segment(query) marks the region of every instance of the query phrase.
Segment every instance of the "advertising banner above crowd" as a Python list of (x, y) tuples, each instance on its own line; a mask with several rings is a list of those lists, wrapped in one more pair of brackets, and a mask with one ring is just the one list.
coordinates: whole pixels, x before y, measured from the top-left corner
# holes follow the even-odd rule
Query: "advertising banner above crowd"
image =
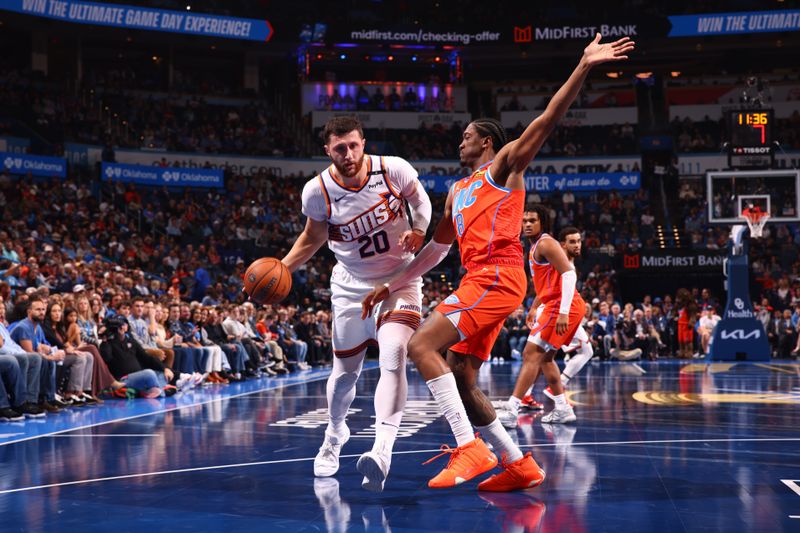
[[(116, 161), (127, 164), (173, 166), (189, 169), (202, 168), (224, 169), (238, 175), (251, 176), (261, 173), (266, 175), (282, 177), (311, 177), (330, 166), (330, 160), (326, 157), (303, 159), (290, 159), (214, 154), (164, 152), (120, 149), (115, 151)], [(555, 174), (570, 174), (593, 173), (598, 174), (639, 172), (641, 167), (641, 157), (637, 155), (628, 156), (608, 156), (561, 158), (537, 158), (533, 160), (526, 171), (526, 175)], [(410, 162), (422, 177), (460, 177), (468, 175), (469, 171), (461, 166), (457, 160), (423, 160)], [(84, 146), (81, 151), (88, 154), (88, 164), (95, 164), (99, 155), (99, 147), (95, 149)], [(76, 153), (74, 157), (83, 157)]]
[(689, 272), (706, 271), (721, 271), (726, 254), (725, 250), (715, 250), (707, 249), (697, 250), (671, 249), (670, 250), (648, 251), (621, 254), (621, 266), (624, 271), (650, 272), (665, 271), (685, 271)]
[(57, 157), (36, 156), (18, 153), (6, 152), (0, 152), (0, 161), (2, 161), (3, 170), (7, 170), (10, 174), (17, 174), (26, 175), (30, 173), (32, 176), (49, 177), (58, 177), (62, 178), (66, 177), (67, 164), (66, 159)]
[[(570, 109), (558, 123), (562, 126), (592, 126), (596, 125), (631, 124), (637, 124), (637, 111), (635, 107), (619, 107), (617, 108), (600, 108)], [(501, 111), (501, 123), (508, 129), (514, 128), (519, 124), (526, 125), (543, 113), (543, 109), (533, 111)]]
[(224, 186), (223, 171), (218, 169), (190, 168), (168, 167), (107, 163), (103, 162), (101, 170), (102, 179), (106, 181), (117, 181), (125, 183), (132, 183), (155, 186), (183, 187), (220, 188)]
[(668, 17), (672, 27), (669, 33), (668, 37), (687, 37), (715, 35), (727, 35), (776, 32), (800, 31), (800, 10), (777, 10), (773, 11), (747, 12), (712, 13), (672, 16)]
[(4, 0), (0, 5), (0, 9), (72, 23), (88, 24), (130, 29), (158, 31), (212, 37), (267, 42), (272, 37), (273, 29), (267, 20), (252, 19), (196, 13), (188, 11), (176, 11), (116, 4), (107, 4), (69, 0)]
[(323, 128), (327, 121), (336, 116), (354, 116), (358, 118), (365, 129), (418, 129), (424, 125), (430, 126), (434, 124), (441, 124), (447, 128), (457, 123), (466, 126), (471, 120), (471, 113), (439, 113), (395, 112), (366, 111), (362, 112), (344, 111), (312, 111), (312, 128)]
[(629, 17), (625, 20), (604, 21), (593, 25), (542, 24), (527, 20), (509, 20), (500, 23), (493, 21), (491, 25), (474, 25), (468, 28), (454, 26), (445, 28), (417, 27), (412, 28), (392, 26), (384, 24), (378, 27), (348, 27), (341, 24), (329, 27), (327, 33), (328, 40), (336, 42), (414, 45), (438, 46), (436, 45), (467, 46), (514, 43), (521, 44), (546, 41), (575, 40), (592, 40), (597, 32), (609, 39), (615, 39), (627, 36), (634, 38), (643, 33), (651, 34), (655, 32), (662, 35), (666, 32), (666, 20), (662, 17), (652, 17), (642, 16), (634, 20)]

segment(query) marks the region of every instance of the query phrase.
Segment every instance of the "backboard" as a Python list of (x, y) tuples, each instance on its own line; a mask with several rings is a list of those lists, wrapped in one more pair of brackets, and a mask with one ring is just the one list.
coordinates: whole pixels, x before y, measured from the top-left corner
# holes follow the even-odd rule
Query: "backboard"
[(708, 221), (713, 224), (743, 224), (742, 211), (750, 206), (758, 206), (761, 210), (770, 214), (769, 223), (800, 222), (800, 170), (761, 170), (755, 171), (739, 170), (736, 171), (707, 172), (707, 185), (706, 189), (708, 209)]

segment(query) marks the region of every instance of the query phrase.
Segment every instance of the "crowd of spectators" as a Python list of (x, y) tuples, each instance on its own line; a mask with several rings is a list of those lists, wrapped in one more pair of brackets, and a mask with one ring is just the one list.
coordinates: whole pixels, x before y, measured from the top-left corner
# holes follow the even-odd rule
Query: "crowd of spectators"
[[(4, 325), (8, 325), (17, 347), (6, 355), (38, 354), (41, 359), (37, 379), (17, 362), (18, 375), (27, 375), (30, 392), (9, 393), (16, 404), (5, 407), (18, 413), (50, 411), (98, 400), (102, 390), (126, 387), (147, 395), (162, 395), (172, 384), (185, 388), (202, 379), (223, 384), (247, 377), (306, 368), (306, 364), (326, 364), (330, 359), (329, 273), (334, 260), (329, 253), (320, 253), (295, 273), (293, 292), (283, 305), (258, 309), (246, 302), (241, 291), (243, 267), (256, 256), (282, 256), (303, 227), (299, 196), (305, 177), (277, 179), (266, 175), (227, 177), (225, 192), (173, 191), (116, 184), (101, 186), (89, 178), (91, 172), (74, 170), (66, 181), (0, 176), (0, 205), (4, 226), (0, 234), (0, 294), (3, 298)], [(588, 305), (586, 323), (600, 356), (630, 357), (639, 350), (651, 358), (676, 353), (674, 327), (677, 313), (672, 294), (636, 302), (621, 302), (612, 257), (629, 251), (655, 249), (654, 222), (647, 189), (629, 193), (603, 192), (576, 195), (570, 192), (547, 196), (529, 192), (527, 200), (548, 205), (556, 227), (570, 224), (583, 228), (584, 256), (579, 262), (579, 288)], [(795, 226), (777, 226), (765, 232), (765, 239), (755, 242), (753, 267), (762, 288), (755, 299), (777, 355), (787, 356), (797, 352), (797, 319), (800, 314), (800, 265), (796, 245), (778, 245), (799, 239)], [(453, 290), (463, 272), (455, 251), (425, 278), (423, 308), (425, 315)], [(513, 317), (495, 352), (501, 358), (517, 352), (524, 328)], [(703, 203), (691, 182), (681, 187), (687, 229)], [(699, 310), (712, 320), (720, 305), (703, 292), (696, 295)], [(703, 331), (698, 313), (697, 352), (707, 349), (708, 331)], [(712, 232), (702, 246), (725, 246), (726, 234)], [(42, 323), (44, 349), (26, 343), (37, 338), (29, 332)], [(443, 212), (444, 195), (433, 195), (434, 213)], [(134, 375), (133, 385), (127, 385), (124, 377)]]
[(50, 141), (57, 144), (71, 141), (99, 145), (109, 144), (120, 147), (188, 152), (253, 154), (290, 157), (299, 155), (295, 139), (276, 114), (265, 102), (259, 100), (221, 101), (202, 97), (152, 92), (132, 91), (110, 87), (102, 88), (86, 83), (77, 90), (66, 90), (58, 84), (38, 81), (31, 76), (15, 70), (5, 70), (0, 77), (0, 99), (9, 113), (32, 125)]

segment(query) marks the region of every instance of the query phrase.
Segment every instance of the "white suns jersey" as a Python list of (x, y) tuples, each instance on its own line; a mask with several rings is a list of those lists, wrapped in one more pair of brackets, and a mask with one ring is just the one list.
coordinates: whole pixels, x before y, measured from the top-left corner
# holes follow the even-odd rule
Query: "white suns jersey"
[(347, 188), (342, 185), (333, 165), (306, 183), (302, 195), (302, 211), (304, 215), (318, 221), (328, 221), (328, 245), (340, 263), (354, 276), (364, 279), (387, 278), (412, 259), (413, 254), (404, 251), (398, 242), (402, 233), (410, 229), (404, 198), (414, 193), (419, 184), (417, 171), (406, 161), (400, 157), (364, 155), (369, 177), (362, 187), (357, 189)]

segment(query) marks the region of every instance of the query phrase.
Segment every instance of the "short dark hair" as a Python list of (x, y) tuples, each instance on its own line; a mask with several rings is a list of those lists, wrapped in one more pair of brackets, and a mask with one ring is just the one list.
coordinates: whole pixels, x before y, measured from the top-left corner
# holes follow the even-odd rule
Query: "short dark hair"
[(357, 117), (350, 115), (343, 116), (337, 116), (328, 120), (323, 130), (322, 134), (323, 142), (327, 145), (332, 135), (343, 136), (353, 131), (357, 131), (362, 139), (364, 138), (363, 126)]
[(551, 227), (550, 210), (545, 205), (541, 204), (529, 204), (524, 211), (527, 212), (533, 212), (537, 214), (540, 222), (541, 233), (551, 233)]
[(566, 241), (567, 236), (576, 233), (580, 233), (579, 229), (573, 226), (567, 226), (562, 228), (559, 232), (558, 236), (558, 240), (562, 243)]
[(507, 135), (504, 127), (498, 120), (490, 118), (479, 118), (471, 123), (481, 137), (491, 137), (495, 153), (499, 152), (500, 150), (508, 141)]

